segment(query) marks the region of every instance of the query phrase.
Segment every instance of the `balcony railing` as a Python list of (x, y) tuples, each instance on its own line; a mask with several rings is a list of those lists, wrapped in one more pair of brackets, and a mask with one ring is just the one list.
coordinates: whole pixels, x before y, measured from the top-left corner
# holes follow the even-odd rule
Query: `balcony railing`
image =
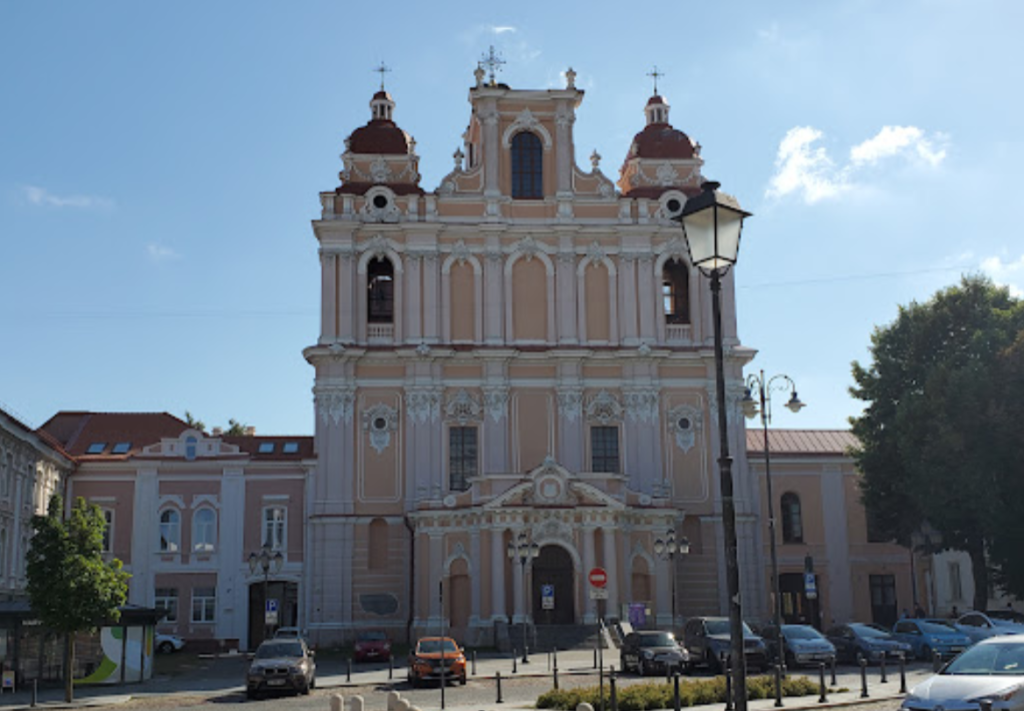
[(372, 344), (392, 343), (394, 338), (394, 325), (390, 323), (369, 323), (367, 326), (367, 332), (368, 342)]
[(666, 324), (665, 329), (665, 335), (667, 343), (676, 343), (689, 342), (691, 339), (691, 324)]

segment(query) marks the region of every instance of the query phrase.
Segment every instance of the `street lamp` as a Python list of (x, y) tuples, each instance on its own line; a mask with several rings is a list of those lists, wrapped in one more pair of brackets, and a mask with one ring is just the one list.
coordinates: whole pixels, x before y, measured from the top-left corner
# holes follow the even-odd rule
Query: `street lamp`
[(510, 540), (507, 546), (507, 554), (510, 560), (514, 562), (518, 559), (522, 569), (523, 593), (523, 601), (524, 607), (522, 620), (522, 632), (523, 654), (521, 664), (529, 664), (527, 648), (527, 618), (526, 609), (529, 604), (529, 599), (526, 575), (526, 562), (539, 556), (539, 547), (537, 543), (530, 541), (528, 535), (524, 531), (519, 533), (514, 540)]
[(675, 564), (675, 554), (686, 556), (689, 552), (689, 540), (684, 536), (677, 541), (675, 535), (675, 530), (671, 527), (666, 533), (665, 539), (657, 538), (654, 544), (654, 549), (658, 557), (669, 562), (671, 585), (671, 609), (672, 619), (671, 628), (674, 633), (676, 626), (676, 601), (677, 597), (676, 590), (676, 578), (677, 572)]
[(268, 584), (271, 571), (275, 574), (279, 573), (284, 563), (284, 555), (279, 551), (274, 551), (270, 546), (265, 544), (258, 553), (254, 552), (250, 553), (248, 560), (250, 571), (254, 576), (258, 571), (262, 571), (264, 577), (263, 584), (263, 593), (264, 639), (269, 638), (269, 626), (267, 622), (267, 616)]
[[(781, 659), (784, 664), (784, 638), (781, 633), (782, 619), (782, 605), (777, 554), (776, 525), (770, 461), (768, 426), (771, 421), (771, 392), (789, 389), (791, 396), (785, 407), (796, 414), (806, 405), (798, 398), (795, 384), (789, 376), (782, 374), (777, 374), (766, 380), (763, 369), (758, 374), (751, 374), (746, 381), (746, 389), (741, 405), (746, 418), (751, 419), (759, 414), (762, 426), (768, 505), (772, 586), (775, 599), (774, 610), (774, 622)], [(752, 392), (756, 388), (758, 392), (758, 400), (753, 399)]]
[(741, 209), (735, 198), (719, 191), (720, 183), (710, 181), (703, 183), (701, 193), (686, 201), (680, 218), (691, 264), (710, 280), (714, 329), (714, 351), (716, 371), (716, 389), (720, 446), (719, 466), (728, 599), (734, 698), (736, 711), (747, 711), (747, 693), (742, 612), (741, 608), (734, 493), (728, 438), (720, 296), (722, 275), (736, 262), (743, 220), (751, 214)]

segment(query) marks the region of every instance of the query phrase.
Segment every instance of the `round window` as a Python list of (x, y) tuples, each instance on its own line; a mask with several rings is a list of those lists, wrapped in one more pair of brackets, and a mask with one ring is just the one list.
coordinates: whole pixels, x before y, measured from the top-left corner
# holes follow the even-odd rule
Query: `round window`
[(380, 209), (387, 207), (388, 203), (388, 198), (384, 195), (378, 194), (373, 197), (372, 201), (375, 208)]
[(386, 429), (387, 425), (387, 420), (383, 417), (378, 417), (373, 420), (373, 425), (374, 429), (378, 430), (382, 430)]
[(666, 206), (669, 212), (673, 214), (678, 213), (681, 209), (682, 205), (680, 201), (675, 198), (671, 198), (666, 202)]
[(683, 430), (688, 430), (691, 426), (691, 422), (689, 418), (683, 417), (677, 421), (678, 427)]

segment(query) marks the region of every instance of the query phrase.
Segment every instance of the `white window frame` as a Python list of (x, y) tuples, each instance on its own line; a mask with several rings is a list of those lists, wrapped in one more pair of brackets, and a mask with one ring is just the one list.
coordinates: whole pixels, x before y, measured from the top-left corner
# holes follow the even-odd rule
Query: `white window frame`
[(154, 607), (158, 609), (163, 609), (169, 613), (160, 622), (169, 624), (178, 622), (179, 616), (179, 597), (177, 588), (156, 588), (157, 593), (162, 590), (170, 591), (174, 594), (168, 595), (163, 595), (155, 594), (154, 603)]
[[(195, 553), (211, 553), (215, 551), (217, 547), (218, 538), (217, 523), (217, 515), (215, 509), (205, 506), (198, 509), (193, 513), (192, 520), (192, 551)], [(203, 528), (208, 527), (208, 537), (205, 539), (200, 535), (201, 529), (201, 524)], [(207, 523), (201, 521), (201, 517), (207, 513), (213, 518)]]
[[(170, 554), (179, 553), (181, 549), (181, 514), (179, 510), (172, 507), (161, 509), (158, 517), (159, 535), (159, 548), (160, 552)], [(169, 536), (165, 536), (165, 526), (174, 526), (175, 535), (173, 539)], [(173, 514), (177, 519), (172, 523), (165, 523), (163, 519), (166, 514)]]
[[(197, 587), (192, 589), (191, 622), (197, 624), (210, 624), (216, 622), (216, 608), (217, 594), (216, 587), (207, 587)], [(212, 590), (213, 596), (201, 595), (196, 594), (200, 591), (205, 591)], [(197, 620), (197, 611), (200, 613)]]
[[(263, 507), (261, 521), (261, 542), (272, 550), (283, 552), (287, 550), (287, 524), (288, 514), (287, 507), (283, 505), (271, 505)], [(283, 513), (280, 518), (268, 518), (275, 510)]]

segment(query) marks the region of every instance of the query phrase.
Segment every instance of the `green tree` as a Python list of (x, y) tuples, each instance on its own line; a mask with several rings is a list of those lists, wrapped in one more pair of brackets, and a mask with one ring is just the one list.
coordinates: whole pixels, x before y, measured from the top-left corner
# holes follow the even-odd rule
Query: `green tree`
[(998, 535), (994, 536), (989, 549), (989, 556), (995, 568), (995, 582), (1018, 598), (1024, 598), (1024, 568), (1020, 553), (1024, 548), (1024, 483), (1024, 428), (1021, 424), (1024, 420), (1024, 331), (1018, 335), (1015, 343), (1001, 353), (998, 363), (998, 376), (1003, 396), (997, 414), (997, 421), (993, 439), (1003, 458), (997, 481), (997, 496), (1000, 503), (994, 522)]
[(99, 507), (78, 497), (67, 518), (63, 516), (63, 498), (55, 494), (49, 501), (47, 515), (35, 515), (31, 521), (35, 532), (27, 556), (28, 592), (33, 610), (44, 626), (64, 635), (65, 647), (65, 701), (70, 702), (73, 698), (74, 640), (78, 632), (94, 629), (108, 620), (115, 621), (120, 617), (119, 608), (126, 602), (128, 573), (122, 571), (122, 562), (116, 559), (105, 561), (101, 552), (105, 521)]
[(246, 434), (247, 425), (239, 422), (234, 419), (229, 419), (228, 427), (224, 434), (228, 436), (245, 436)]
[(200, 420), (194, 419), (190, 412), (186, 410), (185, 415), (185, 420), (189, 427), (200, 431), (205, 432), (206, 428), (205, 424)]
[(1001, 357), (1024, 329), (1024, 305), (983, 277), (964, 277), (959, 285), (942, 290), (926, 303), (901, 307), (896, 322), (874, 331), (870, 350), (873, 361), (867, 369), (854, 361), (852, 395), (867, 402), (863, 415), (850, 420), (860, 446), (852, 453), (860, 469), (862, 499), (875, 531), (908, 545), (911, 533), (928, 522), (942, 535), (942, 547), (965, 551), (971, 556), (975, 588), (974, 608), (985, 609), (989, 594), (989, 563), (986, 553), (995, 541), (999, 523), (1007, 514), (999, 493), (1007, 460), (1024, 458), (1024, 450), (1007, 451), (996, 445), (1005, 392), (1001, 379)]

